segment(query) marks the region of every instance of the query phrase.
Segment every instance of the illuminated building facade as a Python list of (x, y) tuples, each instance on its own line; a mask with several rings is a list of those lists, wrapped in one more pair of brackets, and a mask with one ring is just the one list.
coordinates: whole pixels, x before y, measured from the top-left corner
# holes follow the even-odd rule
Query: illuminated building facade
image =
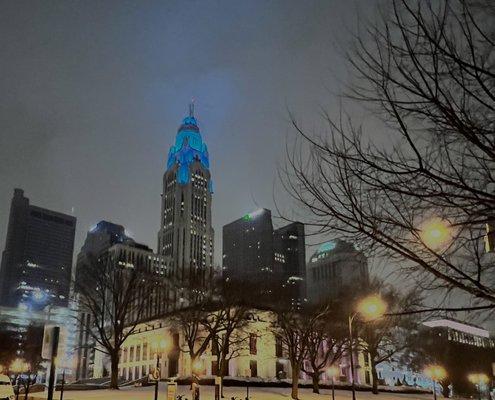
[(75, 217), (35, 206), (31, 205), (21, 189), (15, 189), (11, 205), (5, 249), (2, 255), (2, 261), (0, 269), (0, 305), (11, 306), (39, 310), (49, 305), (63, 307), (68, 305), (76, 221)]
[(224, 226), (223, 231), (223, 277), (228, 280), (248, 283), (256, 287), (260, 293), (258, 300), (271, 302), (274, 298), (283, 299), (297, 307), (305, 296), (305, 247), (304, 224), (296, 222), (274, 230), (270, 210), (262, 208)]
[(157, 253), (167, 258), (172, 265), (172, 271), (174, 278), (186, 285), (204, 285), (213, 275), (213, 266), (214, 232), (212, 226), (211, 208), (212, 198), (212, 185), (207, 147), (202, 138), (194, 112), (194, 107), (191, 103), (188, 116), (184, 118), (177, 132), (175, 143), (169, 150), (166, 170), (163, 177), (163, 184), (160, 229), (158, 233), (158, 246)]
[[(192, 375), (191, 366), (191, 360), (188, 353), (179, 350), (186, 347), (184, 336), (171, 320), (163, 319), (157, 319), (138, 325), (135, 333), (129, 336), (123, 345), (119, 365), (119, 375), (122, 380), (131, 381), (144, 377), (155, 370), (157, 352), (160, 356), (160, 373), (162, 379), (172, 377), (187, 378)], [(253, 309), (249, 315), (247, 324), (233, 333), (237, 344), (230, 350), (236, 355), (229, 360), (225, 379), (248, 378), (262, 379), (266, 382), (275, 382), (291, 377), (291, 370), (287, 350), (274, 333), (273, 326), (276, 316), (268, 311)], [(211, 344), (199, 358), (195, 372), (202, 378), (213, 378), (216, 374), (218, 365), (214, 351)], [(348, 359), (345, 355), (337, 362), (340, 369), (339, 382), (346, 383), (350, 382), (350, 364)], [(102, 358), (98, 358), (95, 368), (95, 378), (102, 377), (105, 370), (109, 371), (109, 364)], [(364, 367), (355, 370), (355, 382), (360, 385), (365, 383)], [(355, 355), (356, 365), (365, 365), (365, 356), (361, 351)], [(331, 383), (323, 373), (322, 383)], [(301, 380), (310, 378), (301, 372)], [(161, 343), (165, 343), (165, 347), (157, 347)]]
[(351, 244), (341, 240), (336, 239), (322, 244), (318, 249), (311, 257), (307, 265), (307, 293), (309, 302), (316, 304), (323, 303), (328, 300), (335, 300), (345, 290), (352, 287), (361, 287), (369, 282), (369, 274), (366, 257)]

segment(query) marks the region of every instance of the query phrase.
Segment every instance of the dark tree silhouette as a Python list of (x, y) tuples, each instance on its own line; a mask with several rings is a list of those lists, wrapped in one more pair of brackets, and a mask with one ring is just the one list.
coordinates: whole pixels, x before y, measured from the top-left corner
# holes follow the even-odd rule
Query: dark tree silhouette
[(298, 399), (298, 391), (299, 377), (304, 362), (308, 356), (310, 346), (312, 343), (310, 337), (317, 331), (317, 327), (324, 319), (327, 313), (327, 309), (316, 310), (311, 308), (297, 310), (284, 308), (275, 309), (276, 319), (273, 324), (273, 332), (279, 338), (283, 348), (288, 357), (292, 372), (291, 379), (292, 383), (291, 396), (292, 399)]
[[(459, 0), (431, 2), (391, 0), (377, 22), (371, 23), (355, 38), (354, 45), (346, 55), (355, 76), (345, 93), (343, 109), (337, 117), (323, 113), (329, 130), (323, 134), (309, 133), (293, 118), (293, 124), (298, 134), (293, 148), (289, 148), (286, 167), (281, 172), (281, 179), (289, 194), (301, 205), (307, 216), (305, 222), (324, 234), (332, 233), (359, 244), (368, 254), (387, 257), (412, 273), (423, 287), (461, 291), (470, 296), (469, 306), (495, 308), (495, 262), (485, 250), (483, 239), (493, 242), (495, 213), (495, 37), (495, 6), (488, 0)], [(372, 112), (367, 121), (374, 117), (384, 135), (371, 135), (371, 127), (357, 122), (345, 112), (346, 103), (363, 105)], [(433, 240), (427, 235), (444, 236), (445, 241)], [(487, 237), (487, 227), (492, 233)]]
[(326, 309), (325, 313), (319, 320), (314, 323), (313, 331), (309, 332), (306, 361), (302, 363), (301, 370), (306, 373), (312, 378), (313, 392), (319, 394), (319, 384), (320, 378), (327, 368), (339, 361), (347, 348), (348, 335), (347, 326), (347, 315), (342, 313), (342, 309), (338, 303), (331, 303)]
[[(100, 351), (109, 356), (111, 365), (110, 378), (110, 388), (118, 390), (118, 368), (120, 348), (128, 337), (134, 333), (137, 326), (143, 319), (145, 309), (165, 286), (164, 279), (150, 271), (146, 271), (143, 265), (124, 263), (111, 253), (107, 253), (98, 258), (91, 256), (85, 266), (77, 271), (77, 275), (74, 285), (78, 298), (79, 308), (91, 316), (91, 325), (89, 333), (97, 345), (96, 351)], [(159, 296), (165, 303), (167, 299), (163, 296)]]

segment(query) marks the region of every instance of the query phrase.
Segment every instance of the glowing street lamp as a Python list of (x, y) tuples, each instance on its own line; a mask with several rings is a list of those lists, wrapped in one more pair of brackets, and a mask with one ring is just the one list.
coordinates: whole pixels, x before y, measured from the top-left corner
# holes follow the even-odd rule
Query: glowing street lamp
[(356, 400), (354, 377), (353, 343), (352, 323), (356, 316), (360, 315), (364, 320), (369, 322), (381, 318), (385, 313), (387, 309), (387, 304), (383, 301), (379, 295), (370, 295), (359, 302), (357, 308), (357, 312), (349, 316), (348, 324), (349, 330), (349, 345), (350, 355), (351, 377), (352, 400)]
[(444, 247), (452, 240), (453, 233), (452, 228), (448, 222), (440, 218), (433, 218), (423, 223), (420, 228), (420, 237), (423, 243), (428, 247), (434, 250)]
[(473, 374), (469, 374), (468, 376), (468, 380), (475, 385), (478, 391), (479, 400), (481, 400), (481, 385), (485, 385), (489, 382), (489, 378), (486, 374), (482, 373), (477, 373)]
[(23, 360), (19, 358), (17, 358), (11, 363), (10, 370), (15, 373), (18, 374), (25, 372), (28, 370), (29, 370), (29, 364)]
[(387, 304), (382, 300), (380, 296), (376, 295), (371, 295), (364, 299), (358, 304), (357, 310), (364, 320), (371, 321), (377, 319), (383, 316), (387, 309)]
[(152, 341), (151, 348), (156, 354), (156, 367), (154, 375), (154, 377), (156, 381), (155, 383), (154, 400), (158, 400), (158, 386), (161, 375), (160, 362), (160, 353), (164, 353), (167, 348), (167, 341), (164, 339), (160, 339), (162, 340), (157, 340), (153, 342)]
[(330, 366), (326, 371), (328, 376), (331, 378), (332, 384), (332, 400), (335, 400), (335, 396), (334, 389), (335, 378), (340, 375), (340, 369), (335, 366)]
[(442, 379), (446, 378), (447, 374), (446, 370), (441, 366), (439, 365), (430, 365), (424, 369), (424, 374), (431, 379), (432, 379), (433, 383), (433, 390), (434, 400), (437, 400), (436, 389), (436, 384), (437, 382), (442, 380)]

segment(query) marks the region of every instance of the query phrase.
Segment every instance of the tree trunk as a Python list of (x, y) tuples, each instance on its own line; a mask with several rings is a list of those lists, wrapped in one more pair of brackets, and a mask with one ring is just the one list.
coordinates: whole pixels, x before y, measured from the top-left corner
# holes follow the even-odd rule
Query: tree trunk
[(320, 373), (316, 372), (314, 373), (313, 373), (312, 377), (313, 393), (319, 394), (319, 374)]
[(223, 384), (223, 380), (225, 373), (225, 360), (224, 358), (219, 356), (218, 358), (217, 356), (217, 367), (218, 371), (217, 372), (217, 376), (220, 377), (220, 384), (221, 382), (220, 389), (220, 397), (223, 398), (224, 398)]
[(369, 357), (371, 358), (370, 367), (371, 365), (372, 384), (372, 393), (374, 394), (378, 394), (378, 376), (376, 368), (376, 364), (374, 360), (374, 357)]
[(299, 373), (300, 371), (298, 366), (293, 365), (292, 368), (292, 383), (291, 398), (295, 400), (299, 399), (298, 398), (298, 389)]
[(110, 389), (119, 389), (118, 384), (118, 372), (119, 354), (119, 350), (117, 349), (112, 352), (110, 356), (111, 362), (111, 374)]

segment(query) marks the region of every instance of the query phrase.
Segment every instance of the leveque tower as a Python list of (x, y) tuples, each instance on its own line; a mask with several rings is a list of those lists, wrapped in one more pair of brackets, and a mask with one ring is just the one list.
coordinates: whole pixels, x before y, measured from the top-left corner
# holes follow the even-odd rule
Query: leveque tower
[(184, 285), (204, 285), (213, 276), (214, 232), (211, 221), (212, 183), (209, 167), (209, 159), (207, 145), (203, 142), (194, 111), (194, 106), (191, 102), (189, 106), (189, 115), (184, 118), (178, 130), (174, 144), (170, 148), (167, 161), (167, 168), (163, 177), (163, 184), (160, 229), (158, 233), (158, 253), (169, 260), (168, 264), (172, 267), (172, 275)]

